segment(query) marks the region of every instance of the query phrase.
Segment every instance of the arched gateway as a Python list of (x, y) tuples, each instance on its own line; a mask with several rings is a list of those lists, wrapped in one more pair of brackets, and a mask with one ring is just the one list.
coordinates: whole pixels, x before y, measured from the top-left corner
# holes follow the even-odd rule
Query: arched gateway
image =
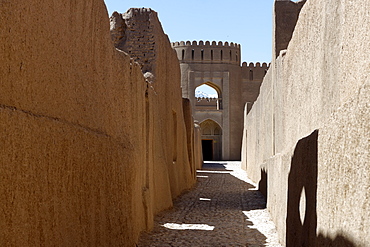
[[(177, 53), (178, 58), (180, 62), (181, 76), (182, 97), (190, 100), (195, 120), (201, 123), (205, 160), (240, 160), (243, 127), (244, 111), (244, 107), (247, 102), (253, 103), (256, 99), (259, 93), (259, 89), (268, 66), (266, 63), (260, 64), (246, 63), (240, 64), (240, 45), (226, 42), (181, 41), (172, 43), (172, 46)], [(206, 85), (215, 89), (218, 97), (196, 94), (197, 87)], [(219, 128), (213, 128), (218, 125)]]
[(222, 130), (219, 124), (218, 124), (214, 121), (210, 119), (208, 119), (200, 123), (202, 134), (202, 139), (203, 159), (206, 160), (221, 160), (222, 156)]

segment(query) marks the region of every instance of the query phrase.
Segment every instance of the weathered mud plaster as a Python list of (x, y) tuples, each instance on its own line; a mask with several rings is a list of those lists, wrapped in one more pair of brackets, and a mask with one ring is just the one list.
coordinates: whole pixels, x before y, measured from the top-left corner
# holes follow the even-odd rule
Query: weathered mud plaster
[[(154, 83), (150, 83), (151, 77), (144, 78), (141, 65), (132, 57), (114, 47), (109, 30), (109, 20), (103, 0), (59, 1), (16, 1), (1, 1), (0, 16), (0, 88), (0, 147), (0, 246), (134, 246), (140, 231), (151, 228), (153, 215), (157, 212), (171, 206), (173, 198), (193, 185), (195, 166), (200, 165), (190, 161), (188, 151), (197, 152), (189, 146), (185, 123), (191, 119), (191, 114), (183, 112), (180, 83), (180, 71), (176, 56), (158, 21), (154, 20), (150, 22), (153, 28), (151, 32), (156, 42), (156, 65), (151, 70), (156, 79)], [(189, 126), (189, 131), (196, 132)]]
[[(311, 0), (306, 2), (301, 10), (289, 44), (283, 46), (279, 57), (274, 60), (261, 86), (260, 95), (250, 111), (245, 117), (243, 156), (245, 167), (252, 179), (257, 182), (262, 180), (267, 188), (268, 206), (279, 232), (281, 242), (287, 246), (369, 246), (370, 217), (369, 204), (370, 145), (369, 64), (370, 36), (370, 2), (345, 0), (341, 1), (331, 0), (327, 1)], [(279, 17), (286, 14), (284, 8), (278, 8), (279, 4), (293, 5), (297, 3), (286, 1), (275, 1), (275, 37), (279, 37)], [(279, 44), (277, 38), (274, 42), (273, 53)], [(300, 180), (305, 186), (296, 186)], [(317, 145), (317, 152), (308, 152), (313, 150)]]

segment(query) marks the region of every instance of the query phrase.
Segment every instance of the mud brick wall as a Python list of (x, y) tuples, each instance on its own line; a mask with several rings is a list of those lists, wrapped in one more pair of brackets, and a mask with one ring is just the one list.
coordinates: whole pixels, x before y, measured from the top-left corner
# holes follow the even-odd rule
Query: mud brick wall
[[(370, 161), (369, 80), (370, 18), (370, 2), (345, 0), (341, 1), (331, 0), (327, 1), (311, 0), (305, 3), (301, 10), (297, 22), (293, 19), (295, 27), (286, 50), (282, 50), (273, 61), (260, 89), (261, 93), (249, 113), (245, 118), (243, 160), (246, 169), (254, 181), (261, 183), (261, 188), (265, 188), (268, 200), (267, 204), (277, 227), (281, 242), (287, 246), (369, 246), (369, 187)], [(285, 15), (276, 11), (286, 11), (282, 6), (296, 4), (288, 1), (275, 1), (275, 33), (280, 30), (279, 25), (286, 25), (279, 21), (279, 16)], [(275, 41), (273, 51), (280, 45)]]
[(173, 62), (177, 59), (165, 34), (160, 32), (160, 21), (154, 21), (153, 28), (147, 30), (156, 36), (158, 63), (156, 77), (161, 83), (151, 84), (150, 77), (143, 77), (142, 66), (124, 52), (116, 49), (111, 39), (109, 19), (103, 0), (59, 1), (27, 1), (17, 0), (0, 2), (0, 127), (0, 246), (134, 246), (141, 230), (151, 229), (153, 214), (171, 206), (173, 198), (194, 184), (194, 165), (189, 160), (185, 118), (191, 118), (191, 114), (183, 114), (178, 63)]

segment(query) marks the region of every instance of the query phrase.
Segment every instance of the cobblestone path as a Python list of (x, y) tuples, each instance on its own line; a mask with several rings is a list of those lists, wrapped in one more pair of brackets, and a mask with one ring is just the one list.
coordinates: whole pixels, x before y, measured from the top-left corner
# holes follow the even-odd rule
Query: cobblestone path
[(139, 246), (193, 246), (246, 246), (250, 247), (261, 246), (281, 246), (278, 242), (277, 234), (274, 226), (265, 207), (266, 202), (263, 196), (256, 188), (252, 181), (248, 179), (245, 172), (240, 167), (240, 162), (207, 162), (197, 174), (198, 182), (195, 188), (181, 196), (175, 201), (173, 209), (165, 211), (156, 217), (153, 231), (149, 233), (143, 233), (140, 239)]

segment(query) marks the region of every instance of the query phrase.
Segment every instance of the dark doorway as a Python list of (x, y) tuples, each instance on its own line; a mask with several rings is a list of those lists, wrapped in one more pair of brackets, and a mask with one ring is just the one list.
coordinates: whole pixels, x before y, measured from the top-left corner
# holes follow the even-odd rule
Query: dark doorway
[(205, 160), (209, 161), (213, 160), (213, 140), (202, 140), (202, 144), (203, 160)]

